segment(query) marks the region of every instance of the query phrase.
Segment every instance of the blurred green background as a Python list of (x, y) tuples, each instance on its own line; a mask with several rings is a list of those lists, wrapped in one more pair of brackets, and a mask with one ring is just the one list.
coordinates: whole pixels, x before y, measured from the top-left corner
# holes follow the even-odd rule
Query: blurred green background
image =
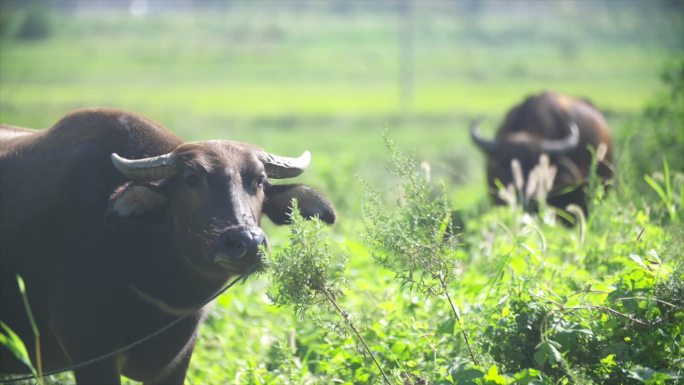
[[(360, 239), (360, 179), (382, 189), (392, 182), (385, 169), (387, 154), (381, 135), (386, 130), (402, 149), (431, 164), (433, 175), (447, 181), (455, 210), (486, 205), (483, 158), (469, 141), (468, 126), (475, 117), (486, 117), (483, 130), (491, 135), (508, 109), (531, 93), (552, 90), (589, 98), (604, 112), (617, 140), (617, 164), (624, 158), (628, 135), (643, 128), (642, 110), (663, 88), (659, 76), (667, 63), (684, 54), (684, 22), (682, 1), (604, 1), (582, 0), (534, 1), (354, 1), (331, 0), (285, 1), (66, 0), (42, 1), (1, 0), (0, 7), (0, 122), (32, 128), (47, 128), (72, 109), (105, 106), (135, 111), (158, 121), (187, 140), (224, 139), (247, 141), (284, 155), (297, 155), (307, 149), (313, 152), (313, 165), (300, 179), (331, 195), (341, 218), (333, 230), (336, 239), (351, 251), (349, 279), (356, 288), (346, 303), (362, 318), (370, 302), (389, 315), (420, 302), (408, 294), (397, 304), (398, 289), (390, 284), (391, 274), (374, 268)], [(193, 360), (189, 383), (268, 383), (245, 373), (278, 373), (277, 367), (264, 366), (264, 362), (279, 362), (273, 347), (299, 336), (298, 344), (311, 346), (303, 360), (316, 360), (316, 370), (334, 372), (348, 357), (326, 355), (337, 343), (316, 333), (315, 328), (288, 312), (268, 305), (265, 280), (259, 278), (222, 296), (208, 321)], [(284, 241), (286, 230), (264, 224), (275, 248)], [(345, 340), (341, 349), (354, 350), (353, 341)], [(384, 325), (373, 324), (379, 334)]]
[(83, 107), (108, 106), (135, 111), (159, 121), (188, 140), (221, 138), (252, 142), (278, 153), (297, 154), (307, 148), (314, 152), (314, 168), (346, 165), (345, 171), (377, 176), (382, 170), (382, 131), (387, 127), (392, 137), (459, 183), (481, 178), (479, 157), (468, 141), (467, 126), (475, 116), (485, 116), (491, 133), (508, 108), (528, 94), (550, 89), (590, 98), (606, 113), (619, 136), (622, 124), (629, 121), (658, 88), (658, 74), (667, 60), (682, 52), (684, 29), (679, 1), (317, 1), (182, 1), (166, 0), (2, 1), (0, 73), (0, 119), (5, 123), (36, 128), (48, 127), (70, 110)]
[[(198, 119), (217, 130), (244, 130), (246, 125), (260, 127), (303, 125), (299, 120), (342, 120), (342, 126), (359, 126), (362, 119), (385, 121), (402, 113), (436, 119), (479, 113), (498, 114), (527, 93), (547, 88), (589, 96), (607, 111), (624, 112), (640, 107), (655, 85), (656, 73), (666, 58), (682, 49), (682, 15), (669, 11), (667, 2), (532, 1), (528, 2), (375, 2), (315, 1), (288, 2), (268, 1), (89, 1), (4, 1), (2, 58), (3, 118), (19, 119), (31, 125), (48, 125), (67, 110), (84, 106), (112, 105), (154, 115), (192, 136), (204, 125), (188, 123)], [(45, 32), (25, 30), (32, 22), (34, 30), (44, 23)]]

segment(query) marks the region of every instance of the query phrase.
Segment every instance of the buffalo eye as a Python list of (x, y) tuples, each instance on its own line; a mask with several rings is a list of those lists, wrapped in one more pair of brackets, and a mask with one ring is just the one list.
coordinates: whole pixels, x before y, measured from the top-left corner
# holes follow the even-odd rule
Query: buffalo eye
[(202, 181), (202, 177), (198, 174), (194, 173), (190, 173), (186, 175), (185, 175), (183, 179), (186, 187), (191, 188), (195, 188), (199, 187)]
[(266, 176), (262, 174), (257, 177), (254, 182), (254, 188), (257, 190), (262, 189), (266, 180)]

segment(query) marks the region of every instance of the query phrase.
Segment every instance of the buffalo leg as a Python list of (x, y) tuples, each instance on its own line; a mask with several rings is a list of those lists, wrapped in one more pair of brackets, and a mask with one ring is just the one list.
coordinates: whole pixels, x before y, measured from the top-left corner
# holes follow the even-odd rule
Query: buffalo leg
[[(172, 369), (164, 373), (153, 381), (145, 381), (143, 385), (183, 385), (185, 380), (189, 364), (193, 349), (190, 347), (177, 358)], [(194, 345), (193, 341), (192, 345)]]
[[(195, 326), (203, 317), (204, 313), (200, 312), (147, 343), (140, 346), (128, 353), (129, 362), (142, 364), (143, 372), (150, 373), (156, 372), (155, 376), (144, 381), (144, 385), (183, 385), (195, 345), (197, 336)], [(128, 375), (127, 369), (123, 369), (124, 375)], [(181, 341), (182, 345), (176, 344)]]
[[(51, 327), (61, 346), (64, 353), (70, 360), (72, 364), (77, 365), (107, 353), (99, 349), (95, 342), (101, 342), (105, 346), (115, 346), (113, 342), (109, 341), (98, 335), (98, 331), (88, 327), (87, 323), (74, 322), (66, 318), (55, 318), (59, 319), (51, 322)], [(77, 385), (121, 385), (120, 372), (115, 357), (107, 357), (84, 366), (73, 370)]]

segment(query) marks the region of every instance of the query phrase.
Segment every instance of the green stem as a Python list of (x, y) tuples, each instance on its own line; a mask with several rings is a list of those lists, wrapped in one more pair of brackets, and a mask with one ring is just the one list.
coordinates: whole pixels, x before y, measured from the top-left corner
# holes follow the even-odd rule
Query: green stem
[(468, 352), (472, 360), (475, 365), (479, 365), (472, 351), (467, 334), (458, 314), (458, 311), (449, 294), (447, 288), (447, 286), (441, 274), (437, 274), (442, 287), (444, 295), (445, 295), (448, 301), (456, 320), (460, 327), (462, 336), (463, 336)]
[(24, 305), (27, 314), (29, 319), (34, 336), (35, 349), (37, 370), (38, 374), (38, 383), (42, 385), (43, 383), (43, 379), (42, 360), (41, 355), (40, 334), (29, 304), (28, 296), (27, 296), (24, 282), (20, 275), (16, 276), (19, 289)]
[(340, 315), (341, 315), (363, 345), (366, 350), (371, 356), (374, 363), (381, 373), (385, 382), (389, 385), (391, 385), (391, 383), (378, 361), (364, 339), (356, 328), (352, 321), (349, 319), (349, 315), (343, 310), (340, 307), (332, 296), (326, 288), (321, 290), (329, 301), (336, 309)]

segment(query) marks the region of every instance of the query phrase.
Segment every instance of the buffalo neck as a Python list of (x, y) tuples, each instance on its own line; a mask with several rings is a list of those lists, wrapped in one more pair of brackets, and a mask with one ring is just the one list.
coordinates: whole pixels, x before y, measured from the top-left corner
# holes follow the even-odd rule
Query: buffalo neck
[(171, 225), (167, 223), (155, 225), (141, 224), (130, 222), (117, 231), (119, 243), (115, 248), (118, 255), (112, 256), (124, 262), (120, 264), (118, 274), (123, 285), (147, 302), (155, 303), (169, 314), (175, 311), (180, 313), (199, 307), (222, 288), (231, 277), (229, 273), (204, 272), (191, 263), (187, 256), (181, 254), (180, 249), (175, 242)]

